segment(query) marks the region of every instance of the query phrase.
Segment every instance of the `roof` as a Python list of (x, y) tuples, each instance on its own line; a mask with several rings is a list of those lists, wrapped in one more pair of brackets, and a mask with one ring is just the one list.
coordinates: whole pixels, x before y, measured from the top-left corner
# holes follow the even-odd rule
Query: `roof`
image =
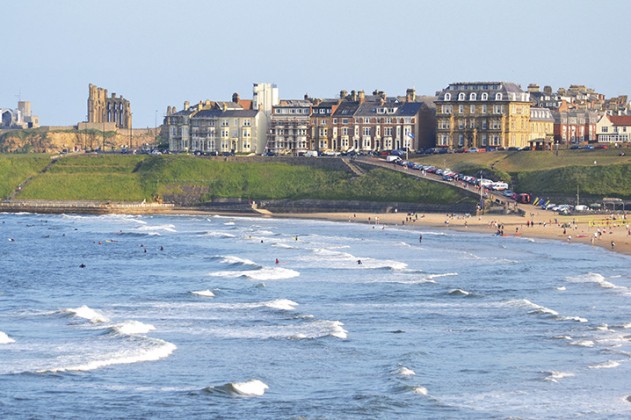
[(343, 101), (338, 107), (336, 111), (333, 114), (334, 117), (352, 117), (357, 110), (360, 104), (356, 101)]
[(242, 108), (247, 110), (251, 110), (253, 106), (253, 100), (249, 100), (241, 99), (238, 102), (238, 103)]
[[(510, 98), (507, 94), (512, 93), (521, 95), (528, 92), (524, 92), (519, 85), (511, 82), (460, 82), (456, 83), (452, 83), (445, 89), (437, 93), (437, 101), (443, 101), (446, 93), (451, 94), (451, 100), (457, 100), (458, 94), (463, 93), (467, 94), (465, 97), (468, 101), (469, 94), (476, 93), (479, 101), (481, 93), (487, 93), (490, 100), (494, 100), (496, 94), (499, 93), (503, 94), (503, 100), (507, 100)], [(518, 101), (524, 99), (518, 99), (521, 97), (517, 95)]]
[(251, 110), (235, 109), (229, 110), (213, 109), (208, 110), (203, 110), (197, 113), (193, 118), (251, 118), (256, 116), (259, 110)]
[(615, 116), (611, 115), (613, 116), (608, 116), (609, 120), (611, 121), (613, 125), (620, 126), (631, 126), (631, 116)]

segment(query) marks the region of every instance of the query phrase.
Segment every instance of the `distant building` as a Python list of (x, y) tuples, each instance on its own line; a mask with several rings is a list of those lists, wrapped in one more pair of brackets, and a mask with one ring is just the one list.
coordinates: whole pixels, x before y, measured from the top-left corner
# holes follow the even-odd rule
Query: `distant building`
[(631, 116), (626, 116), (610, 115), (604, 114), (598, 121), (596, 125), (596, 134), (598, 143), (629, 143), (631, 140)]
[(530, 134), (529, 141), (532, 148), (541, 149), (549, 149), (554, 142), (554, 118), (550, 109), (544, 108), (538, 108), (530, 107)]
[(554, 118), (554, 137), (555, 141), (564, 144), (572, 144), (584, 142), (592, 142), (596, 141), (596, 125), (598, 118), (598, 112), (587, 110), (571, 110), (565, 111), (557, 110), (553, 110), (552, 114)]
[(452, 149), (467, 148), (490, 148), (527, 147), (530, 137), (529, 121), (530, 117), (530, 98), (528, 92), (522, 91), (520, 87), (514, 83), (500, 82), (476, 82), (474, 83), (452, 83), (445, 89), (437, 93), (436, 106), (436, 130), (437, 136), (436, 147)]
[(113, 123), (116, 128), (132, 128), (132, 115), (130, 102), (121, 96), (118, 96), (113, 92), (109, 98), (107, 89), (100, 88), (92, 84), (89, 84), (89, 95), (87, 103), (88, 119), (88, 124), (97, 128), (99, 124)]
[(21, 128), (35, 128), (39, 127), (39, 118), (31, 114), (31, 105), (30, 101), (19, 101), (17, 109), (0, 108), (0, 129)]
[(312, 103), (307, 100), (281, 100), (279, 104), (274, 106), (271, 116), (266, 149), (270, 152), (278, 154), (298, 154), (306, 152), (311, 144), (311, 136), (310, 129), (311, 123), (310, 119)]
[(269, 84), (255, 84), (253, 90), (253, 100), (242, 100), (237, 93), (233, 94), (231, 101), (213, 101), (207, 100), (192, 106), (186, 100), (183, 110), (179, 111), (173, 106), (169, 106), (164, 120), (163, 132), (169, 143), (169, 150), (178, 152), (227, 153), (262, 153), (265, 149), (269, 124), (266, 112), (272, 113), (272, 104), (277, 96), (277, 88)]

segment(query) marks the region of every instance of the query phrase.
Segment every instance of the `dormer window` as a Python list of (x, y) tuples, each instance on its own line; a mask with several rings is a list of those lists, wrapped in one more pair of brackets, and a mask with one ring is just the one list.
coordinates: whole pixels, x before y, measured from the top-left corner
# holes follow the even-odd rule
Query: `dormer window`
[(458, 100), (460, 101), (464, 101), (465, 99), (465, 94), (461, 92), (461, 93), (458, 94)]
[(471, 93), (469, 99), (470, 101), (474, 101), (478, 98), (477, 97), (476, 93)]
[(450, 101), (451, 99), (451, 95), (450, 93), (446, 93), (444, 97), (445, 102), (446, 101)]
[(482, 93), (481, 98), (482, 101), (487, 101), (488, 99), (488, 93), (484, 92), (486, 93)]
[(502, 99), (502, 93), (496, 93), (495, 98), (496, 101), (501, 101)]

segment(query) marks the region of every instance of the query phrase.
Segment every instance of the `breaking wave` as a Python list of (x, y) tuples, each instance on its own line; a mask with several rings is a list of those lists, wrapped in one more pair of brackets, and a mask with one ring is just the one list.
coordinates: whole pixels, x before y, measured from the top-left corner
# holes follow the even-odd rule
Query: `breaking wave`
[(111, 331), (115, 333), (124, 335), (145, 334), (156, 329), (152, 324), (145, 324), (141, 322), (131, 320), (133, 321), (126, 321), (120, 324), (115, 325), (111, 327)]
[(93, 323), (102, 323), (107, 322), (110, 320), (100, 313), (92, 309), (85, 305), (77, 308), (67, 308), (60, 311), (62, 313), (66, 314), (80, 318), (86, 319)]
[(282, 280), (297, 277), (301, 274), (297, 271), (280, 267), (262, 267), (256, 270), (238, 271), (221, 271), (209, 273), (209, 275), (216, 277), (236, 278), (241, 277), (259, 281), (264, 280)]
[(194, 295), (202, 297), (215, 297), (215, 295), (212, 291), (208, 290), (202, 290), (200, 291), (192, 291), (191, 293)]
[(6, 344), (13, 343), (16, 341), (10, 337), (5, 333), (1, 331), (0, 332), (0, 344)]
[(261, 381), (256, 379), (252, 379), (244, 382), (231, 382), (220, 386), (208, 387), (203, 390), (210, 393), (217, 393), (229, 395), (249, 397), (263, 396), (265, 392), (269, 389), (268, 385)]

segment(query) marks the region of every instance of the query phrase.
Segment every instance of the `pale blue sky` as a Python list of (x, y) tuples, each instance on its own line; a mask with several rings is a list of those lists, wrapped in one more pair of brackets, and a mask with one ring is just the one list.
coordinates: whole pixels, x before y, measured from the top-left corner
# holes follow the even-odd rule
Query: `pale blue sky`
[(3, 3), (0, 18), (0, 107), (16, 108), (18, 94), (32, 103), (33, 114), (39, 115), (42, 125), (69, 125), (85, 119), (89, 82), (131, 99), (135, 129), (153, 126), (157, 115), (160, 122), (168, 104), (181, 109), (184, 101), (229, 100), (235, 90), (244, 98), (251, 98), (252, 82), (276, 82), (282, 98), (300, 98), (306, 93), (314, 97), (336, 97), (340, 90), (383, 90), (390, 95), (403, 95), (407, 87), (415, 87), (418, 94), (433, 94), (455, 81), (512, 81), (525, 88), (531, 82), (556, 87), (585, 84), (608, 96), (631, 94), (631, 55), (628, 51), (631, 0), (455, 0), (451, 1), (401, 0), (318, 0), (314, 1), (248, 0), (205, 1), (197, 0), (79, 0), (73, 1), (21, 0)]

